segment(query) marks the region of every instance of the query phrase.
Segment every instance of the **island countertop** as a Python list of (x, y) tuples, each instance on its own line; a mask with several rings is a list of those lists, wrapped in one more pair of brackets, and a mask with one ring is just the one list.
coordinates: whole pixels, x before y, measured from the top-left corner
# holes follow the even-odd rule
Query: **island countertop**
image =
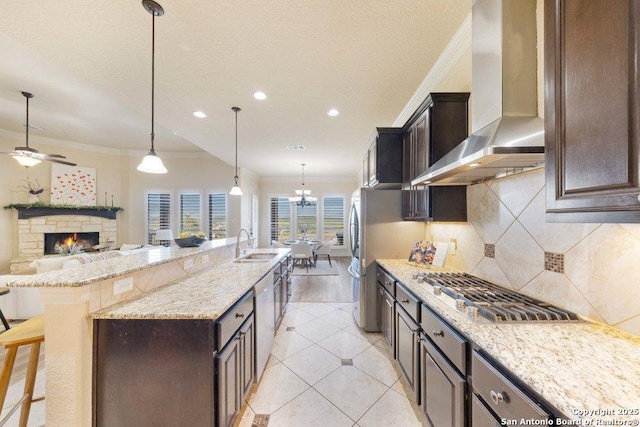
[(90, 314), (92, 319), (217, 319), (245, 294), (266, 274), (277, 264), (290, 253), (290, 249), (255, 249), (248, 252), (271, 253), (275, 254), (274, 258), (266, 262), (246, 263), (238, 263), (230, 261), (167, 284), (162, 287), (121, 303), (116, 304)]
[(187, 248), (157, 246), (143, 252), (132, 254), (126, 254), (126, 251), (120, 256), (86, 264), (81, 268), (62, 269), (33, 275), (17, 276), (15, 280), (8, 282), (8, 287), (82, 287), (103, 280), (139, 271), (143, 269), (205, 253), (217, 248), (236, 244), (236, 239), (228, 238), (212, 240), (205, 242), (199, 247)]
[(381, 259), (377, 262), (397, 279), (413, 291), (425, 303), (458, 330), (504, 366), (510, 372), (564, 414), (569, 420), (600, 418), (594, 415), (585, 415), (585, 411), (604, 410), (614, 410), (613, 415), (606, 419), (631, 421), (640, 419), (639, 415), (631, 416), (617, 415), (616, 410), (640, 411), (640, 338), (606, 325), (594, 322), (503, 324), (474, 322), (433, 294), (431, 286), (413, 279), (412, 274), (418, 273), (415, 265), (404, 260)]

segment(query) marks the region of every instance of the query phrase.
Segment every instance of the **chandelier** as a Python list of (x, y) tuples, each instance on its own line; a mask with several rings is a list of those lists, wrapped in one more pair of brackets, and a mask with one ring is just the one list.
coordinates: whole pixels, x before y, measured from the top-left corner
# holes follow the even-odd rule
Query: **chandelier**
[(292, 197), (288, 197), (290, 202), (295, 202), (297, 206), (303, 208), (306, 206), (313, 206), (318, 199), (310, 196), (311, 192), (310, 190), (306, 190), (304, 186), (304, 169), (305, 163), (302, 163), (302, 182), (301, 189), (296, 189), (295, 192), (296, 195)]

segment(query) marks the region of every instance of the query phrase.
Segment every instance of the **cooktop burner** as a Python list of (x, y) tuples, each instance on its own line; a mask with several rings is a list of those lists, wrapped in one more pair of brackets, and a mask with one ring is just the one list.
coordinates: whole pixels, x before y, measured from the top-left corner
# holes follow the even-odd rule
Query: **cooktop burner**
[(581, 320), (576, 314), (540, 300), (526, 296), (465, 273), (429, 273), (421, 275), (426, 282), (433, 286), (435, 295), (441, 292), (456, 300), (456, 307), (473, 316), (479, 315), (495, 322), (526, 322), (531, 321), (540, 322), (579, 321)]

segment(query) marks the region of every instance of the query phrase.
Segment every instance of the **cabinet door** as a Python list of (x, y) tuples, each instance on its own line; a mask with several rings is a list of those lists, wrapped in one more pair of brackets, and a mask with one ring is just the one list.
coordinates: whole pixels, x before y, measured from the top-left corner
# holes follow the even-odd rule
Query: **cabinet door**
[(455, 371), (436, 349), (428, 343), (427, 338), (423, 336), (420, 352), (421, 356), (422, 380), (422, 409), (432, 427), (464, 427), (465, 379)]
[(378, 182), (377, 159), (377, 155), (378, 145), (377, 138), (369, 150), (368, 155), (368, 178), (369, 186), (375, 186)]
[(414, 394), (417, 403), (419, 403), (418, 372), (419, 366), (418, 336), (419, 327), (411, 317), (401, 307), (396, 307), (395, 324), (396, 357), (399, 365)]
[(393, 325), (394, 319), (394, 299), (387, 291), (383, 290), (382, 303), (381, 301), (380, 326), (381, 332), (390, 349), (395, 353), (394, 340), (394, 329)]
[(472, 427), (499, 427), (504, 424), (502, 424), (497, 420), (495, 418), (490, 411), (474, 393), (472, 396)]
[(413, 128), (410, 128), (403, 136), (403, 176), (402, 199), (402, 210), (403, 218), (410, 219), (413, 217), (413, 190), (411, 185), (411, 181), (414, 176), (414, 172), (413, 161), (415, 157), (413, 153), (414, 146), (413, 141)]
[(217, 381), (217, 393), (218, 425), (224, 427), (232, 425), (233, 421), (241, 406), (240, 394), (241, 380), (241, 362), (240, 335), (236, 334), (223, 350), (216, 355), (216, 362), (218, 378)]
[(274, 286), (274, 299), (275, 303), (274, 308), (274, 322), (276, 329), (277, 329), (281, 320), (282, 315), (283, 311), (282, 292), (281, 288), (282, 282), (282, 278), (280, 278), (275, 281)]
[(636, 59), (640, 51), (638, 30), (640, 23), (640, 2), (628, 0), (611, 1), (605, 0), (545, 0), (545, 159), (547, 220), (561, 222), (640, 222), (639, 168), (640, 92), (637, 80), (640, 71)]
[(368, 153), (364, 156), (363, 160), (362, 181), (363, 182), (362, 186), (365, 188), (369, 186), (369, 167), (368, 169), (369, 164)]
[(430, 109), (427, 109), (423, 115), (419, 118), (413, 126), (415, 137), (415, 169), (413, 179), (423, 173), (428, 169), (429, 163), (428, 159), (430, 150), (429, 143), (429, 113)]
[(240, 392), (241, 390), (240, 403), (241, 405), (254, 382), (255, 364), (255, 342), (256, 338), (255, 333), (255, 322), (253, 314), (250, 317), (239, 331), (239, 343), (240, 349), (241, 375)]

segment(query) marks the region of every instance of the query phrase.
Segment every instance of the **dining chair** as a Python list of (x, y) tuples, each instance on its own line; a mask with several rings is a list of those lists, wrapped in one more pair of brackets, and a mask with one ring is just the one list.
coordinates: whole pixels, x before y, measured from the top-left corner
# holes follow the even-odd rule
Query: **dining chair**
[(328, 260), (331, 267), (332, 267), (332, 265), (330, 257), (330, 253), (332, 246), (332, 242), (330, 241), (328, 242), (323, 244), (317, 248), (314, 252), (314, 264), (317, 265), (317, 260), (318, 256), (326, 256)]
[(286, 245), (276, 240), (272, 240), (271, 242), (271, 246), (275, 248), (286, 248)]
[(312, 258), (313, 258), (313, 253), (311, 245), (304, 243), (297, 243), (290, 245), (293, 262), (293, 267), (294, 269), (296, 264), (306, 267), (306, 271), (308, 272), (309, 266), (314, 266)]

